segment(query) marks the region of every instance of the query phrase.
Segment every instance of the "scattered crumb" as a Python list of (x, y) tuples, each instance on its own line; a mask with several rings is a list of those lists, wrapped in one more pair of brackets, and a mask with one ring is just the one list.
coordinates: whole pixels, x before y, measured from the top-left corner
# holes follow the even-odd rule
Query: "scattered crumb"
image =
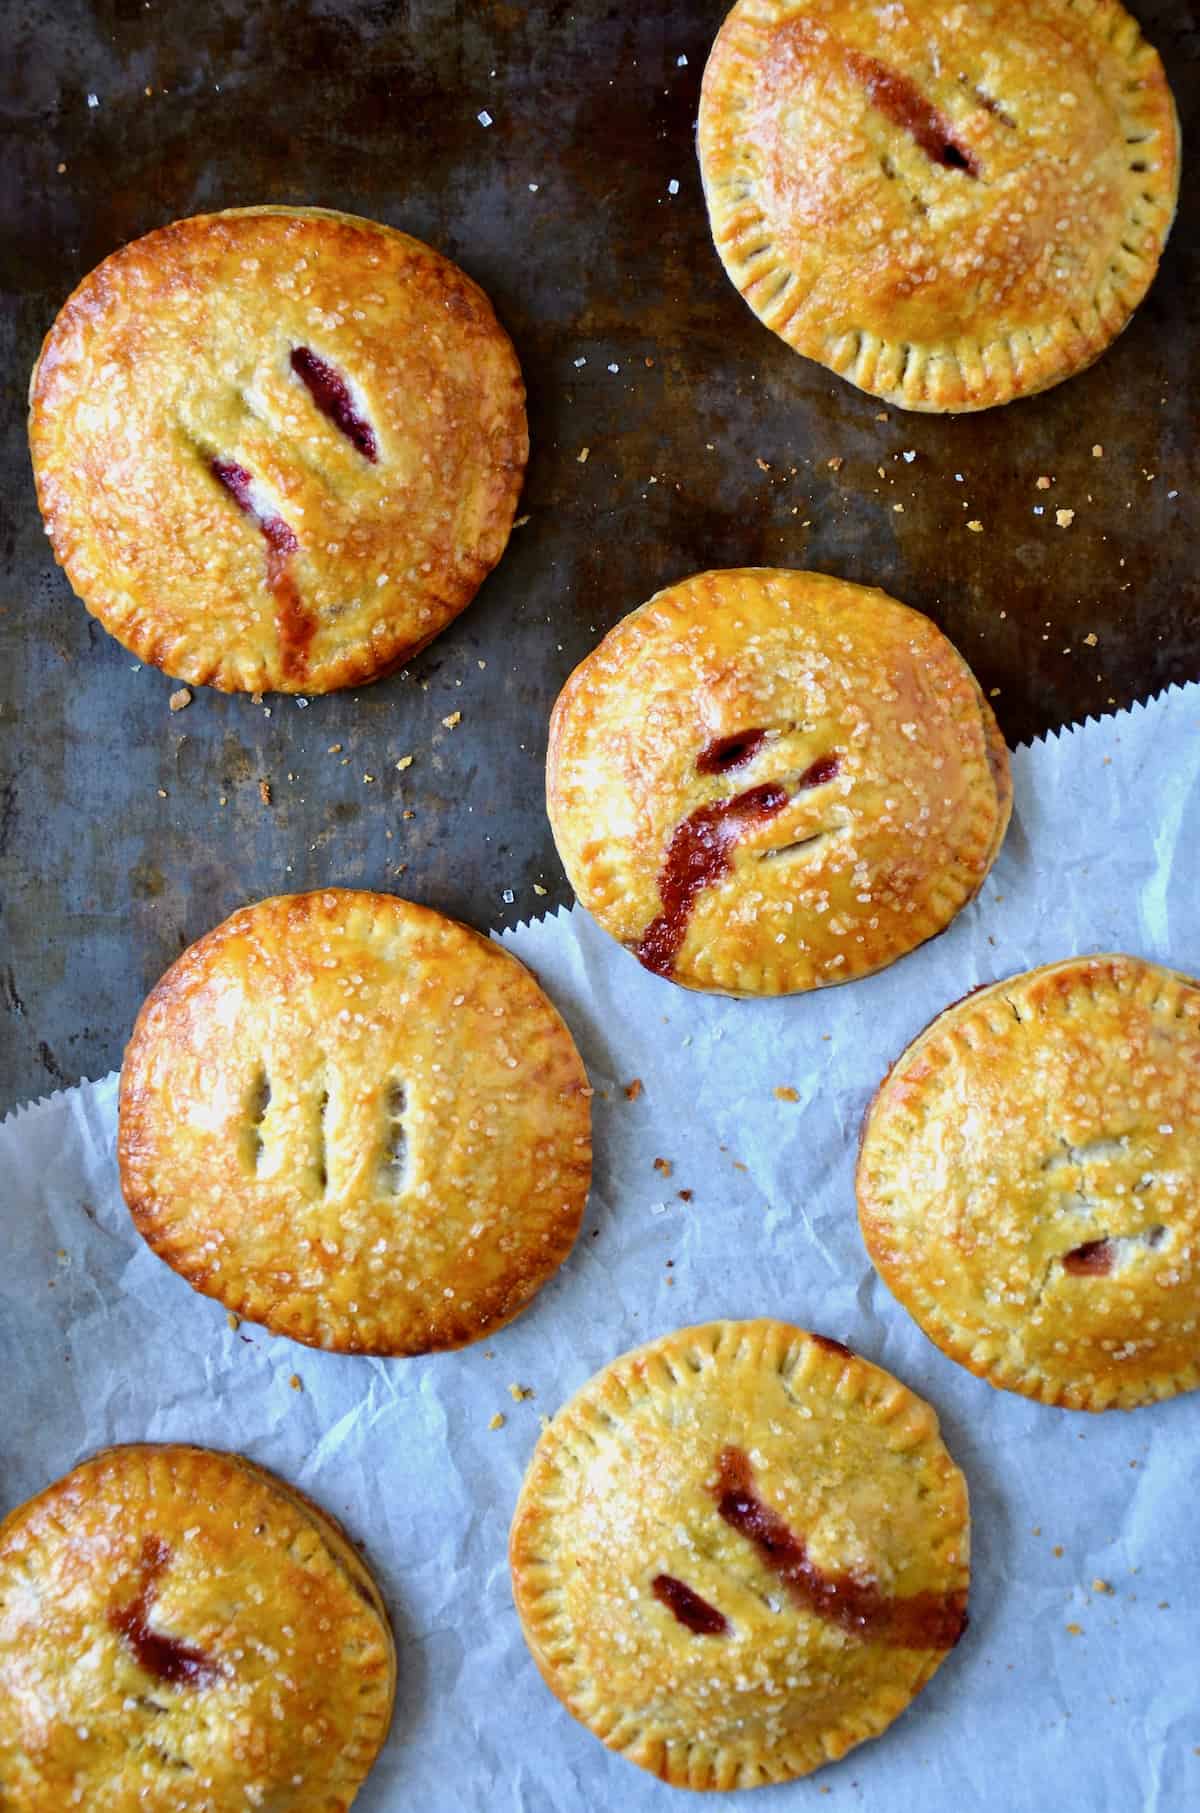
[(363, 782), (368, 784), (372, 783), (376, 780), (376, 776), (370, 773), (364, 772), (363, 777)]
[(628, 1100), (635, 1101), (641, 1094), (644, 1087), (640, 1078), (635, 1078), (624, 1086), (624, 1092)]
[(157, 797), (164, 799), (168, 797), (167, 791), (160, 787), (156, 789)]
[(461, 711), (456, 711), (443, 718), (441, 721), (444, 727), (448, 729), (456, 727), (460, 723), (462, 716)]
[(1092, 1584), (1092, 1589), (1094, 1593), (1109, 1595), (1113, 1594), (1114, 1589), (1110, 1583), (1098, 1577), (1093, 1579)]
[(1057, 1558), (1061, 1558), (1064, 1552), (1062, 1545), (1055, 1545), (1052, 1551), (1053, 1555)]
[(524, 526), (531, 520), (530, 515), (527, 513), (515, 519), (513, 525), (514, 529)]
[(193, 694), (187, 687), (181, 687), (169, 695), (169, 708), (172, 713), (183, 710), (192, 702)]
[(998, 697), (1001, 693), (1001, 688), (997, 686), (989, 689), (989, 697)]
[(1061, 528), (1069, 527), (1073, 522), (1075, 517), (1075, 511), (1072, 509), (1059, 509), (1055, 511), (1057, 525)]
[(1093, 647), (1097, 645), (1098, 639), (1095, 633), (1091, 632), (1083, 638), (1085, 645)]
[(258, 784), (258, 789), (261, 802), (265, 805), (270, 806), (272, 802), (272, 791), (270, 782), (265, 778), (260, 778)]
[(1036, 481), (1036, 487), (1041, 490), (1045, 490), (1050, 488), (1052, 480), (1046, 476), (1039, 476)]
[(329, 746), (328, 747), (327, 753), (340, 754), (344, 746), (339, 742)]
[(672, 1175), (673, 1169), (672, 1163), (668, 1159), (661, 1157), (656, 1157), (653, 1161), (653, 1168), (663, 1177), (668, 1178)]
[(678, 1191), (678, 1195), (679, 1199), (685, 1202), (691, 1202), (694, 1197), (694, 1192), (690, 1189), (685, 1188)]
[(395, 764), (396, 769), (400, 771), (405, 771), (413, 764), (414, 756), (410, 753), (399, 758)]
[(533, 1388), (514, 1382), (509, 1384), (508, 1389), (510, 1395), (515, 1402), (531, 1399), (534, 1395)]
[(1077, 1623), (1067, 1623), (1066, 1628), (1067, 1632), (1075, 1637), (1083, 1634), (1082, 1627)]
[(983, 532), (983, 525), (981, 521), (977, 519), (972, 519), (967, 522), (966, 526), (968, 530), (974, 533), (979, 533)]
[(586, 463), (590, 453), (590, 448), (584, 445), (580, 450), (577, 456), (578, 463)]
[(755, 462), (758, 468), (764, 472), (768, 472), (772, 469), (769, 463), (758, 457)]
[(791, 1086), (777, 1086), (774, 1090), (774, 1095), (777, 1100), (788, 1102), (796, 1102), (800, 1100), (797, 1090)]
[(498, 1430), (504, 1426), (506, 1419), (503, 1413), (497, 1411), (491, 1418), (488, 1424), (489, 1430)]
[(548, 891), (545, 887), (537, 883), (533, 883), (533, 892), (540, 897), (545, 897)]
[(893, 506), (894, 513), (904, 513), (904, 507), (902, 503), (897, 502)]
[(834, 456), (827, 460), (827, 468), (835, 472), (840, 471), (845, 462), (843, 456)]
[(1098, 443), (1093, 445), (1092, 450), (1092, 456), (1098, 459), (1103, 458), (1104, 452), (1103, 445)]
[(298, 1374), (294, 1373), (289, 1377), (288, 1383), (291, 1389), (295, 1391), (302, 1391), (303, 1387), (302, 1382)]
[(1041, 1535), (1041, 1526), (1033, 1526), (1031, 1533), (1036, 1537)]

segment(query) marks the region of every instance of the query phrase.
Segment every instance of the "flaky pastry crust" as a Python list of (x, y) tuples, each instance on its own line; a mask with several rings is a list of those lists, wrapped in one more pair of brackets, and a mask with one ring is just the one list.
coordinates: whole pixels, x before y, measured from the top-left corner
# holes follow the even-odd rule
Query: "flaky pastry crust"
[(839, 983), (882, 968), (942, 930), (979, 888), (999, 849), (1012, 807), (1008, 757), (992, 713), (967, 665), (930, 619), (877, 591), (818, 574), (764, 568), (706, 572), (667, 588), (620, 622), (571, 675), (553, 710), (547, 765), (547, 805), (560, 857), (582, 904), (650, 968), (688, 987), (744, 995), (775, 995)]
[(593, 1378), (553, 1419), (539, 1440), (517, 1507), (509, 1543), (514, 1595), (527, 1641), (542, 1675), (570, 1712), (612, 1748), (676, 1786), (703, 1789), (748, 1788), (805, 1774), (887, 1728), (928, 1680), (965, 1627), (969, 1545), (968, 1491), (939, 1437), (935, 1412), (894, 1378), (831, 1340), (776, 1321), (717, 1322), (667, 1335), (617, 1360)]
[(285, 1483), (237, 1455), (180, 1445), (134, 1445), (103, 1450), (0, 1523), (0, 1802), (9, 1813), (242, 1813), (257, 1806), (278, 1813), (340, 1813), (349, 1807), (384, 1741), (391, 1718), (397, 1664), (387, 1615), (370, 1573), (334, 1520)]
[(864, 1124), (857, 1181), (860, 1222), (869, 1254), (889, 1288), (943, 1352), (992, 1384), (1066, 1408), (1096, 1411), (1150, 1403), (1200, 1385), (1200, 983), (1131, 955), (1107, 954), (1066, 959), (981, 989), (939, 1015), (899, 1058), (877, 1093)]
[(705, 71), (699, 121), (699, 154), (714, 241), (728, 274), (756, 315), (794, 348), (890, 403), (912, 410), (967, 411), (1002, 403), (1057, 383), (1092, 363), (1124, 327), (1153, 279), (1174, 216), (1179, 180), (1179, 125), (1160, 59), (1117, 0), (1005, 0), (998, 5), (949, 0), (900, 0), (883, 8), (849, 0), (738, 0), (718, 34)]
[(88, 609), (134, 654), (180, 678), (229, 690), (317, 693), (373, 680), (407, 661), (466, 606), (506, 546), (528, 453), (523, 384), (515, 353), (485, 294), (455, 265), (423, 243), (379, 223), (318, 208), (257, 207), (177, 221), (118, 250), (83, 280), (46, 337), (31, 383), (30, 440), (39, 501), (55, 556)]
[(121, 1072), (119, 1141), (120, 1180), (135, 1223), (152, 1248), (192, 1285), (233, 1311), (307, 1344), (346, 1352), (402, 1355), (458, 1347), (515, 1317), (567, 1255), (578, 1231), (590, 1179), (590, 1088), (569, 1031), (530, 973), (504, 950), (453, 920), (392, 896), (334, 889), (266, 900), (241, 910), (184, 952), (141, 1009)]

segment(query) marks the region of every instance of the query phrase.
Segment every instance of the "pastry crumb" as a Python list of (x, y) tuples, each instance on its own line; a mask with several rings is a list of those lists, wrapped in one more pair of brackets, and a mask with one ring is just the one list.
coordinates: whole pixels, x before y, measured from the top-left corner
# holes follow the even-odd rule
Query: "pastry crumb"
[(1056, 1558), (1061, 1558), (1064, 1553), (1063, 1545), (1054, 1545), (1052, 1552)]
[(844, 458), (841, 456), (835, 456), (828, 459), (826, 463), (828, 468), (835, 472), (840, 471), (844, 464)]
[(344, 746), (339, 742), (328, 746), (327, 753), (340, 754)]
[(396, 761), (395, 766), (398, 771), (405, 771), (413, 764), (414, 756), (410, 753), (403, 756)]
[(694, 1197), (694, 1192), (690, 1189), (685, 1188), (679, 1190), (677, 1194), (680, 1200), (686, 1203), (692, 1201)]
[(970, 519), (966, 524), (967, 529), (971, 532), (976, 533), (983, 533), (983, 523), (978, 519)]
[(240, 1326), (240, 1319), (233, 1311), (227, 1312), (227, 1325), (232, 1331), (236, 1331)]
[(545, 897), (548, 891), (545, 887), (535, 882), (533, 884), (533, 892), (540, 897)]
[(762, 459), (761, 457), (757, 457), (755, 462), (758, 468), (764, 472), (768, 472), (772, 469), (770, 464)]
[(1102, 444), (1097, 443), (1092, 446), (1092, 457), (1099, 459), (1104, 457), (1104, 449)]
[(584, 463), (588, 460), (590, 452), (590, 447), (584, 445), (577, 455), (577, 463)]
[(1114, 1594), (1114, 1589), (1111, 1583), (1101, 1578), (1097, 1577), (1092, 1580), (1092, 1591), (1099, 1594), (1110, 1595)]
[(264, 806), (269, 806), (272, 804), (272, 790), (270, 782), (265, 778), (260, 778), (258, 784), (259, 797)]
[(1098, 638), (1094, 632), (1091, 632), (1083, 638), (1085, 645), (1092, 647), (1097, 646)]
[(294, 1373), (289, 1377), (288, 1384), (293, 1391), (302, 1391), (303, 1387), (301, 1379), (298, 1374)]
[(641, 1094), (643, 1090), (643, 1084), (641, 1078), (635, 1078), (624, 1086), (624, 1092), (627, 1099), (634, 1102)]
[(653, 1169), (665, 1178), (669, 1178), (673, 1172), (673, 1166), (670, 1160), (663, 1157), (655, 1157), (653, 1161)]
[(1077, 1623), (1068, 1623), (1065, 1627), (1068, 1633), (1074, 1636), (1078, 1636), (1083, 1634), (1082, 1627)]
[(1050, 488), (1052, 480), (1048, 477), (1043, 475), (1036, 478), (1036, 487), (1040, 490), (1045, 490)]
[(791, 1086), (776, 1086), (773, 1092), (776, 1100), (788, 1102), (798, 1102), (800, 1098), (796, 1089)]
[(192, 702), (193, 695), (189, 688), (181, 687), (169, 695), (169, 709), (173, 713), (183, 710)]
[(1055, 513), (1057, 523), (1059, 527), (1064, 528), (1069, 527), (1073, 522), (1075, 518), (1075, 511), (1072, 509), (1058, 509)]
[(461, 721), (462, 715), (461, 711), (455, 711), (441, 720), (443, 726), (448, 729), (456, 727)]
[(168, 797), (167, 791), (160, 787), (156, 789), (157, 797), (164, 799)]
[(497, 1430), (501, 1428), (505, 1425), (506, 1419), (502, 1412), (497, 1411), (490, 1419), (488, 1425), (489, 1430)]
[(533, 1388), (512, 1381), (508, 1386), (508, 1391), (514, 1402), (518, 1402), (533, 1398), (534, 1394)]

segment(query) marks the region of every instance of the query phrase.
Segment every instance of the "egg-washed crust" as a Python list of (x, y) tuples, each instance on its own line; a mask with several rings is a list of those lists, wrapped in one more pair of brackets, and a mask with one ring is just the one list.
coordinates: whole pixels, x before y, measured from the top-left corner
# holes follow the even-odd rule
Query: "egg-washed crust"
[(941, 1351), (993, 1385), (1069, 1409), (1099, 1411), (1154, 1402), (1200, 1385), (1200, 984), (1186, 976), (1126, 954), (1068, 958), (974, 991), (939, 1015), (892, 1065), (864, 1120), (857, 1175), (860, 1224), (869, 1255), (890, 1289)]
[[(784, 784), (787, 808), (739, 829), (727, 852), (729, 868), (696, 894), (669, 974), (683, 986), (735, 995), (776, 995), (849, 981), (884, 967), (942, 930), (979, 889), (1000, 847), (1011, 811), (1010, 763), (992, 711), (964, 660), (929, 618), (878, 591), (820, 574), (764, 568), (713, 570), (671, 585), (621, 621), (571, 674), (552, 713), (547, 764), (547, 805), (557, 848), (577, 897), (607, 931), (636, 952), (663, 909), (663, 879), (677, 831), (697, 810), (764, 785)], [(697, 771), (703, 750), (753, 729), (767, 732), (752, 758), (723, 773)], [(808, 778), (829, 757), (838, 771), (816, 786)]]
[(703, 79), (697, 144), (713, 236), (727, 273), (757, 316), (796, 350), (899, 408), (970, 412), (1055, 385), (1093, 362), (1122, 330), (1152, 282), (1175, 212), (1179, 181), (1179, 125), (1161, 60), (1116, 0), (1008, 0), (1000, 10), (955, 0), (906, 0), (880, 10), (845, 0), (738, 0), (717, 36)]
[[(369, 682), (401, 666), (464, 609), (507, 545), (528, 452), (523, 383), (514, 348), (483, 291), (448, 259), (400, 231), (355, 216), (314, 208), (255, 207), (179, 220), (119, 249), (79, 284), (49, 332), (31, 380), (30, 440), (38, 497), (54, 554), (89, 611), (132, 653), (179, 678), (228, 690), (316, 693)], [(353, 420), (340, 424), (292, 365), (299, 348), (342, 383)]]
[[(544, 1680), (572, 1714), (613, 1749), (678, 1787), (728, 1790), (782, 1781), (811, 1771), (887, 1728), (926, 1683), (963, 1627), (970, 1572), (967, 1486), (939, 1437), (934, 1410), (890, 1375), (825, 1338), (774, 1320), (722, 1321), (674, 1332), (625, 1355), (596, 1375), (553, 1419), (540, 1438), (517, 1504), (509, 1543), (514, 1595), (527, 1642)], [(849, 1630), (796, 1600), (778, 1569), (718, 1507), (722, 1456), (739, 1452), (776, 1528), (782, 1519), (818, 1570), (871, 1583), (910, 1606), (927, 1598), (949, 1607), (950, 1629), (938, 1647), (914, 1647)], [(700, 1633), (661, 1601), (653, 1583), (666, 1576), (714, 1615)]]
[(239, 1314), (301, 1342), (343, 1352), (401, 1356), (460, 1346), (493, 1332), (517, 1314), (568, 1255), (579, 1228), (590, 1180), (590, 1087), (569, 1031), (530, 973), (501, 948), (451, 919), (389, 895), (332, 889), (267, 900), (242, 909), (187, 950), (157, 985), (140, 1012), (122, 1070), (118, 1148), (123, 1190), (136, 1226), (156, 1252), (194, 1287)]
[[(0, 1802), (12, 1813), (64, 1813), (73, 1805), (116, 1813), (226, 1813), (256, 1804), (289, 1809), (287, 1813), (341, 1813), (351, 1805), (386, 1736), (392, 1715), (396, 1667), (393, 1638), (379, 1589), (335, 1520), (295, 1489), (241, 1456), (184, 1445), (135, 1445), (104, 1449), (0, 1522)], [(144, 1662), (117, 1622), (146, 1585), (148, 1549), (166, 1558), (147, 1612), (154, 1637), (185, 1645), (203, 1672), (200, 1679), (165, 1679)]]

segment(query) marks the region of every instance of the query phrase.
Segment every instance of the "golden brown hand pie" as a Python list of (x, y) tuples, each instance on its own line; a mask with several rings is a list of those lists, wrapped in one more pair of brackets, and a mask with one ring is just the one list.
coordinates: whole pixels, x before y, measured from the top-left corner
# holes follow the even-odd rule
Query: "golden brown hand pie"
[(499, 947), (450, 919), (387, 894), (330, 890), (270, 899), (237, 912), (180, 956), (142, 1006), (121, 1077), (119, 1148), (122, 1186), (136, 1225), (155, 1251), (196, 1288), (240, 1314), (310, 1345), (347, 1352), (402, 1355), (456, 1347), (490, 1333), (517, 1314), (566, 1257), (577, 1234), (590, 1178), (590, 1088), (570, 1033), (531, 975)]
[(337, 1524), (304, 1496), (241, 1456), (181, 1445), (133, 1445), (103, 1450), (0, 1523), (0, 1804), (11, 1813), (202, 1813), (337, 1813), (349, 1807), (388, 1733), (395, 1685), (395, 1654), (386, 1612), (370, 1574)]
[(30, 439), (39, 500), (55, 555), (83, 602), (127, 649), (174, 675), (230, 690), (318, 693), (371, 680), (406, 662), (465, 607), (506, 546), (528, 450), (522, 379), (514, 351), (483, 292), (454, 265), (421, 242), (377, 223), (317, 208), (258, 207), (186, 219), (156, 231), (110, 255), (72, 294), (47, 337), (31, 385)]
[(929, 1679), (966, 1627), (969, 1537), (966, 1485), (942, 1444), (934, 1411), (891, 1376), (828, 1339), (776, 1321), (720, 1321), (665, 1336), (613, 1362), (555, 1416), (539, 1440), (513, 1520), (510, 1553), (517, 1609), (535, 1661), (551, 1689), (604, 1743), (678, 1787), (730, 1789), (776, 1782), (809, 1772), (886, 1729)]
[(992, 714), (965, 662), (930, 620), (881, 593), (818, 574), (763, 568), (703, 573), (666, 589), (619, 623), (570, 677), (552, 713), (547, 771), (548, 810), (560, 856), (581, 903), (649, 968), (688, 987), (771, 996), (846, 981), (882, 968), (940, 931), (978, 890), (999, 848), (1012, 806), (1008, 759)]
[(963, 411), (999, 404), (1059, 382), (1093, 362), (1124, 327), (1154, 276), (1173, 217), (1179, 181), (1179, 135), (1174, 106), (1159, 58), (1116, 0), (1006, 0), (1000, 8), (957, 0), (910, 0), (875, 8), (848, 0), (739, 0), (721, 28), (705, 71), (699, 123), (699, 154), (714, 240), (727, 272), (755, 313), (794, 348), (876, 395), (907, 409)]
[(1129, 955), (1069, 958), (979, 990), (940, 1014), (895, 1062), (866, 1117), (858, 1170), (859, 1213), (868, 1252), (888, 1286), (942, 1351), (994, 1385), (1075, 1410), (1129, 1408), (1200, 1385), (1200, 983)]

